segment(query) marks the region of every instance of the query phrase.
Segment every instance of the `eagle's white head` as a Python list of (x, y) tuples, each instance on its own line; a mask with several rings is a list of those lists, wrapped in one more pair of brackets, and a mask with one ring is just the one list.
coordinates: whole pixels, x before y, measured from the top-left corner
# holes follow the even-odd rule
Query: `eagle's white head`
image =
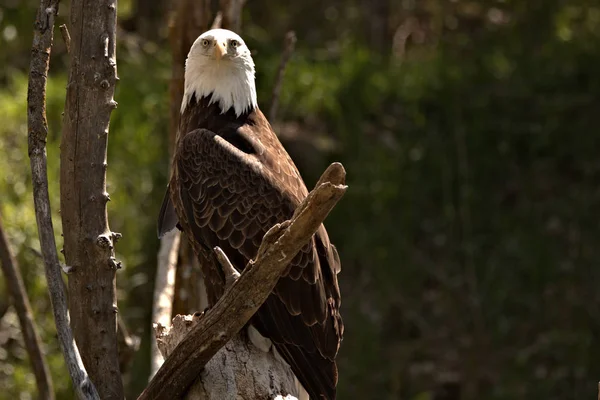
[(199, 36), (193, 44), (186, 60), (184, 90), (181, 112), (183, 113), (193, 94), (199, 99), (204, 96), (208, 97), (212, 95), (210, 102), (219, 104), (223, 114), (233, 107), (237, 116), (256, 107), (257, 101), (254, 63), (249, 50), (241, 37), (232, 31), (221, 29), (212, 29)]

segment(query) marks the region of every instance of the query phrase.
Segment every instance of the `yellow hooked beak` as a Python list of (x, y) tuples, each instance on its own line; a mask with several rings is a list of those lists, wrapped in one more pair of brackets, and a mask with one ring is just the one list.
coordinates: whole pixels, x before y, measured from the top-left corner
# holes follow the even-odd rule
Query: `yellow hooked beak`
[(222, 57), (227, 54), (227, 52), (226, 45), (220, 42), (217, 42), (215, 46), (214, 53), (215, 57), (217, 61), (221, 60)]

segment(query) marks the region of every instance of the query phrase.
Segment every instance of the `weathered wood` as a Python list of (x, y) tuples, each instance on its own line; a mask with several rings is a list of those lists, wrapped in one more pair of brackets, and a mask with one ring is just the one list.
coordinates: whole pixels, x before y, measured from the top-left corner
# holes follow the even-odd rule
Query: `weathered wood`
[(5, 277), (7, 289), (11, 296), (20, 324), (25, 344), (31, 363), (37, 385), (39, 398), (51, 400), (55, 399), (52, 381), (47, 363), (41, 348), (41, 341), (34, 320), (28, 297), (17, 262), (10, 250), (8, 239), (4, 231), (1, 216), (0, 218), (0, 263)]
[(312, 236), (346, 190), (344, 183), (345, 173), (341, 164), (335, 162), (325, 172), (316, 187), (297, 209), (291, 219), (271, 228), (264, 237), (255, 261), (248, 264), (237, 281), (230, 286), (219, 300), (200, 320), (166, 360), (139, 399), (172, 399), (184, 395), (205, 365), (232, 337), (236, 335), (263, 303), (271, 292), (286, 267), (301, 248)]
[(41, 0), (34, 26), (34, 37), (32, 47), (27, 99), (28, 121), (28, 149), (32, 174), (33, 196), (41, 250), (43, 256), (45, 271), (59, 342), (75, 391), (80, 399), (99, 399), (99, 395), (89, 378), (81, 359), (69, 325), (69, 316), (61, 269), (56, 248), (48, 189), (46, 150), (46, 141), (48, 130), (46, 115), (46, 87), (55, 18), (58, 13), (59, 0)]
[[(281, 397), (281, 393), (290, 394), (286, 399), (291, 400), (296, 398), (296, 381), (289, 365), (278, 355), (273, 350), (264, 351), (254, 346), (248, 339), (247, 335), (240, 333), (232, 338), (206, 365), (200, 376), (194, 383), (186, 395), (185, 400), (252, 400), (257, 399), (272, 400)], [(173, 320), (171, 326), (155, 325), (155, 334), (162, 354), (167, 358), (176, 347), (198, 322), (201, 317), (189, 315), (177, 315)]]
[(116, 48), (116, 0), (73, 0), (71, 4), (70, 21), (71, 38), (70, 69), (65, 108), (61, 149), (61, 212), (64, 240), (65, 261), (70, 271), (69, 280), (69, 306), (71, 313), (71, 325), (85, 365), (103, 400), (124, 398), (123, 388), (119, 366), (117, 339), (117, 323), (116, 270), (121, 267), (114, 257), (114, 242), (120, 235), (111, 232), (108, 225), (106, 203), (110, 200), (106, 188), (107, 149), (110, 115), (117, 104), (113, 99), (117, 77), (115, 52)]

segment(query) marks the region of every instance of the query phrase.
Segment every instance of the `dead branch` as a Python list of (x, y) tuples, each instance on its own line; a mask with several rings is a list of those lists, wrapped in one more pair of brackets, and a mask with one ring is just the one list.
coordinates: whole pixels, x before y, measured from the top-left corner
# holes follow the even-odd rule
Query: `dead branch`
[(264, 237), (255, 261), (248, 264), (238, 280), (229, 287), (214, 307), (207, 311), (200, 321), (183, 340), (166, 360), (139, 399), (171, 399), (183, 396), (207, 363), (248, 321), (270, 294), (279, 278), (291, 260), (313, 235), (334, 206), (341, 198), (347, 189), (344, 184), (345, 174), (342, 164), (334, 163), (325, 172), (318, 184), (297, 209), (292, 218), (271, 228)]
[[(175, 276), (180, 239), (180, 233), (177, 229), (166, 234), (161, 240), (157, 263), (157, 270), (155, 280), (152, 321), (165, 325), (169, 324), (171, 320), (175, 285)], [(151, 359), (151, 376), (152, 378), (165, 360), (158, 350), (154, 336), (152, 336)]]
[(99, 399), (99, 395), (87, 374), (74, 341), (69, 324), (70, 320), (57, 252), (52, 221), (48, 189), (46, 154), (46, 141), (48, 129), (45, 110), (46, 86), (53, 35), (54, 20), (58, 12), (58, 0), (41, 0), (36, 19), (32, 47), (27, 100), (28, 106), (28, 149), (32, 174), (33, 196), (41, 250), (43, 255), (45, 270), (59, 342), (75, 389), (80, 399)]
[(28, 297), (17, 262), (10, 250), (8, 240), (4, 231), (0, 217), (0, 260), (6, 281), (6, 286), (11, 297), (18, 316), (26, 347), (33, 368), (40, 399), (55, 399), (52, 381), (46, 361), (41, 348), (41, 341), (36, 327), (34, 321)]
[(61, 152), (60, 184), (61, 188), (61, 212), (64, 241), (65, 262), (69, 269), (69, 307), (71, 314), (73, 332), (85, 365), (102, 399), (124, 399), (123, 387), (119, 365), (117, 330), (116, 270), (120, 268), (120, 263), (114, 257), (114, 244), (121, 235), (110, 231), (106, 205), (110, 198), (106, 190), (107, 148), (110, 116), (117, 105), (113, 98), (117, 80), (116, 61), (116, 0), (74, 0), (71, 4), (70, 20), (71, 38), (71, 59), (65, 106)]
[(286, 67), (295, 49), (295, 46), (297, 39), (294, 31), (289, 31), (286, 35), (284, 42), (284, 49), (273, 88), (271, 99), (271, 104), (269, 114), (270, 121), (275, 121), (279, 103), (280, 94)]

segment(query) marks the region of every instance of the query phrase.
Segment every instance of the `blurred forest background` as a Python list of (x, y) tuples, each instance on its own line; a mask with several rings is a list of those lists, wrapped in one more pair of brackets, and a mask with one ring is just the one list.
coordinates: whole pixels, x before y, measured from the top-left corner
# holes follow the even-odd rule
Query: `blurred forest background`
[[(341, 283), (346, 334), (339, 356), (339, 399), (594, 399), (600, 374), (600, 268), (600, 221), (600, 3), (589, 0), (306, 0), (291, 2), (249, 0), (244, 9), (242, 35), (255, 55), (260, 105), (267, 111), (286, 32), (293, 28), (299, 40), (284, 79), (276, 129), (311, 188), (328, 163), (341, 160), (348, 173), (349, 191), (325, 223), (342, 257)], [(117, 108), (112, 115), (109, 143), (109, 218), (111, 229), (124, 234), (115, 249), (125, 268), (118, 273), (119, 307), (130, 332), (141, 338), (141, 345), (125, 375), (128, 398), (139, 394), (148, 377), (152, 294), (158, 244), (155, 225), (168, 174), (170, 49), (167, 34), (168, 0), (119, 0)], [(56, 337), (37, 238), (27, 151), (26, 92), (33, 22), (39, 2), (32, 0), (0, 0), (0, 211), (22, 270), (48, 356), (58, 399), (74, 398)], [(35, 398), (35, 384), (16, 317), (0, 278), (0, 399)], [(60, 248), (59, 185), (59, 147), (68, 60), (65, 45), (56, 29), (48, 90), (50, 191)], [(68, 2), (63, 2), (57, 24), (68, 23)]]

